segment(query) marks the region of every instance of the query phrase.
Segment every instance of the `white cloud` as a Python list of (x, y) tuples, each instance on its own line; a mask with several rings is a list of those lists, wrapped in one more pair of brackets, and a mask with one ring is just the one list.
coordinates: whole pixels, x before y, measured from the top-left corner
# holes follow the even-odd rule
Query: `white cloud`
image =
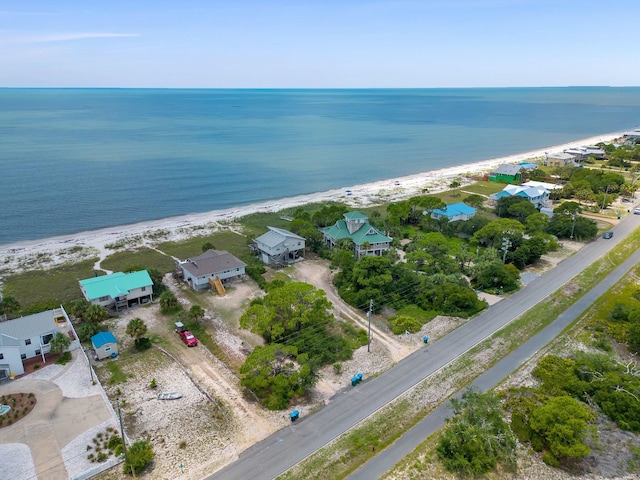
[(88, 39), (111, 38), (119, 38), (138, 37), (141, 35), (137, 33), (120, 33), (98, 32), (89, 32), (87, 33), (66, 33), (36, 36), (15, 38), (13, 42), (22, 43), (42, 43), (61, 42), (83, 40)]

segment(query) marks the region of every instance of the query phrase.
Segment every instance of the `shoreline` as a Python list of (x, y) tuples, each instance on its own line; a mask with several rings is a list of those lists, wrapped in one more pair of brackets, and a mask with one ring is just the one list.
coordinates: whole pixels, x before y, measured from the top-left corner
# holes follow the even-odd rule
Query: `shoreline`
[(614, 132), (526, 152), (429, 171), (416, 174), (303, 195), (281, 198), (235, 208), (183, 215), (148, 221), (109, 227), (100, 229), (33, 240), (20, 241), (0, 246), (0, 257), (7, 259), (0, 268), (10, 268), (19, 267), (18, 259), (35, 254), (55, 254), (77, 247), (95, 249), (103, 255), (115, 250), (106, 249), (107, 245), (117, 242), (123, 242), (155, 233), (162, 237), (169, 236), (164, 241), (178, 240), (212, 232), (229, 223), (253, 213), (274, 212), (307, 204), (329, 201), (340, 201), (354, 208), (402, 200), (422, 193), (426, 187), (430, 195), (448, 189), (449, 180), (459, 177), (483, 174), (500, 165), (538, 159), (548, 153), (558, 153), (568, 148), (611, 141), (621, 136), (623, 132)]

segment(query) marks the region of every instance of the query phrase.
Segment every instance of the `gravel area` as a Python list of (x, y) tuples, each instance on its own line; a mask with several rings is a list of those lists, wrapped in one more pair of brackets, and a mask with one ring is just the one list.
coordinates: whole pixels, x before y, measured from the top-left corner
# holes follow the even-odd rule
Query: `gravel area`
[(29, 447), (27, 445), (16, 443), (9, 443), (7, 444), (0, 444), (0, 457), (2, 460), (2, 469), (0, 472), (0, 480), (33, 480), (36, 476), (36, 471)]

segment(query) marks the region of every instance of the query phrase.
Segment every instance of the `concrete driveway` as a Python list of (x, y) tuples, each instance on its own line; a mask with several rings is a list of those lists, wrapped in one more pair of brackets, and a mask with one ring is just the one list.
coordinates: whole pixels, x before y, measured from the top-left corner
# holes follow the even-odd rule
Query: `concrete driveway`
[(0, 385), (0, 396), (11, 393), (35, 393), (37, 404), (30, 414), (13, 425), (0, 429), (0, 455), (3, 467), (0, 473), (0, 479), (34, 479), (61, 480), (84, 477), (83, 473), (97, 468), (86, 459), (86, 445), (90, 444), (93, 437), (108, 426), (117, 426), (115, 414), (99, 384), (93, 384), (90, 370), (82, 351), (75, 351), (71, 362), (64, 366), (52, 364), (18, 380), (12, 380)]

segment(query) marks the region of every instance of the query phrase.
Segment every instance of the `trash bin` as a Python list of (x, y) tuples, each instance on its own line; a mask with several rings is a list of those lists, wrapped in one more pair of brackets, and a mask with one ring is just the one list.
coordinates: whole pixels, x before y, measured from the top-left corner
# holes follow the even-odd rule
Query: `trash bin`
[(429, 340), (429, 338), (426, 334), (424, 337), (423, 335), (423, 340), (424, 344), (427, 344)]

